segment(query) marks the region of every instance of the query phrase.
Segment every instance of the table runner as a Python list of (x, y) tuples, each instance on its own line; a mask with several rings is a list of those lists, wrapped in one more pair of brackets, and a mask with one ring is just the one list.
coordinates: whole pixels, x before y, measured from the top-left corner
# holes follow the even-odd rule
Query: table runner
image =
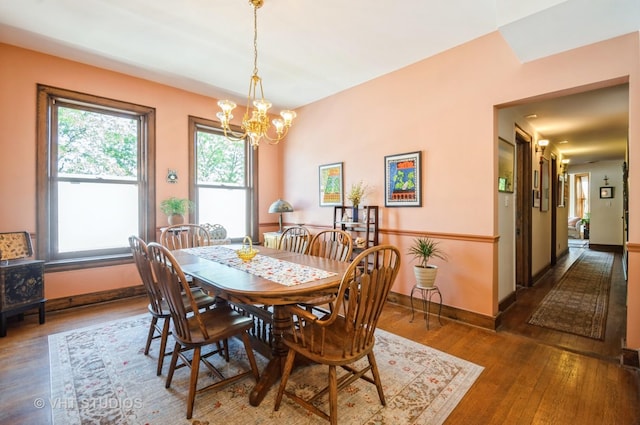
[(258, 254), (250, 261), (245, 263), (236, 256), (235, 248), (224, 246), (208, 246), (183, 249), (182, 251), (205, 259), (214, 261), (219, 263), (269, 280), (287, 286), (293, 286), (334, 276), (338, 273), (323, 270), (308, 266), (295, 263)]

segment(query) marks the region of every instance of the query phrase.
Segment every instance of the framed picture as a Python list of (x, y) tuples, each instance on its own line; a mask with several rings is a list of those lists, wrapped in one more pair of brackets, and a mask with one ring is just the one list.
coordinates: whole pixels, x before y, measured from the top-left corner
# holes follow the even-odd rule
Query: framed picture
[(339, 206), (343, 204), (343, 162), (328, 164), (319, 166), (319, 206)]
[(415, 152), (385, 156), (385, 207), (420, 207), (422, 202), (421, 191), (421, 151)]
[(545, 212), (549, 210), (550, 202), (550, 179), (549, 174), (550, 172), (548, 159), (542, 158), (540, 174), (540, 198), (541, 196), (540, 205), (540, 211)]
[(533, 181), (533, 186), (536, 190), (538, 188), (539, 184), (539, 172), (538, 170), (534, 170)]
[(614, 188), (610, 186), (605, 186), (607, 187), (600, 187), (600, 198), (614, 198)]
[(535, 189), (532, 191), (533, 201), (533, 208), (539, 208), (540, 206), (540, 190)]
[(567, 184), (566, 179), (564, 175), (560, 174), (558, 177), (558, 187), (557, 191), (558, 197), (558, 207), (562, 208), (567, 206), (568, 197), (567, 194)]
[(498, 164), (498, 190), (501, 192), (513, 192), (514, 159), (515, 149), (514, 145), (510, 144), (505, 140), (499, 137)]

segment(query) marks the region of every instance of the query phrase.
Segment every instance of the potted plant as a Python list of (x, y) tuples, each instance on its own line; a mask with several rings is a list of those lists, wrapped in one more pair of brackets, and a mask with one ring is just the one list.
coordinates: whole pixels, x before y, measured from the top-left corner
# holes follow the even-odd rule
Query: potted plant
[(590, 214), (588, 211), (587, 214), (586, 212), (581, 220), (580, 220), (584, 227), (583, 228), (583, 238), (585, 239), (589, 239), (590, 221)]
[(353, 207), (352, 221), (357, 222), (358, 220), (358, 208), (360, 203), (367, 194), (369, 188), (361, 179), (360, 181), (351, 185), (351, 189), (347, 195), (347, 199), (352, 203)]
[(408, 253), (414, 257), (420, 264), (414, 265), (414, 272), (418, 288), (419, 287), (433, 287), (437, 273), (438, 266), (427, 264), (431, 258), (439, 258), (446, 261), (447, 257), (444, 251), (440, 248), (439, 243), (427, 237), (419, 237), (414, 240), (413, 245), (410, 246)]
[(170, 225), (180, 224), (184, 223), (184, 215), (190, 211), (193, 207), (194, 203), (188, 199), (184, 198), (171, 197), (161, 201), (160, 206), (161, 211), (168, 217), (168, 221)]

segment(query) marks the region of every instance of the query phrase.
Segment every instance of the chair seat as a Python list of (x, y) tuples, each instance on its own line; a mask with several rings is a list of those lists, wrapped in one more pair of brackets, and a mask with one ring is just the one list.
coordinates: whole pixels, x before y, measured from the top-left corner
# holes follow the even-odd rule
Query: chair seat
[[(205, 293), (202, 289), (198, 288), (192, 288), (192, 293), (197, 304), (200, 309), (207, 308), (216, 304), (216, 299), (212, 297)], [(162, 299), (160, 303), (161, 312), (155, 312), (152, 304), (148, 304), (148, 309), (151, 314), (159, 318), (170, 318), (170, 310), (166, 300)], [(191, 310), (191, 305), (189, 300), (187, 296), (183, 294), (183, 302), (187, 310)]]
[[(360, 358), (365, 356), (373, 349), (375, 342), (375, 338), (373, 338), (362, 347), (352, 350), (349, 344), (350, 339), (345, 338), (346, 327), (347, 323), (343, 316), (338, 316), (333, 325), (322, 329), (320, 327), (312, 326), (308, 329), (306, 336), (307, 342), (306, 346), (293, 338), (293, 334), (285, 334), (283, 341), (289, 348), (295, 350), (299, 354), (310, 360), (324, 364), (338, 366), (351, 363)], [(353, 354), (354, 351), (359, 352), (354, 358)], [(316, 344), (310, 344), (310, 339)], [(322, 344), (317, 343), (322, 340)]]
[[(191, 341), (179, 341), (186, 347), (209, 344), (229, 338), (251, 328), (254, 325), (252, 319), (242, 315), (228, 307), (222, 307), (201, 312), (200, 316), (208, 333), (208, 337), (203, 336), (202, 329), (195, 316), (188, 318), (188, 322), (191, 336)], [(179, 336), (174, 335), (176, 339), (180, 340)]]

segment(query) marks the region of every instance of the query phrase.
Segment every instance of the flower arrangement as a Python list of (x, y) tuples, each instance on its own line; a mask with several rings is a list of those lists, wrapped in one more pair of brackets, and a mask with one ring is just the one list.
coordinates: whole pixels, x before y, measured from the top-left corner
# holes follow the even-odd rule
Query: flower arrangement
[(360, 181), (351, 185), (351, 189), (347, 195), (347, 199), (351, 202), (354, 207), (360, 206), (360, 203), (367, 194), (369, 190), (369, 186), (365, 184), (361, 179)]

